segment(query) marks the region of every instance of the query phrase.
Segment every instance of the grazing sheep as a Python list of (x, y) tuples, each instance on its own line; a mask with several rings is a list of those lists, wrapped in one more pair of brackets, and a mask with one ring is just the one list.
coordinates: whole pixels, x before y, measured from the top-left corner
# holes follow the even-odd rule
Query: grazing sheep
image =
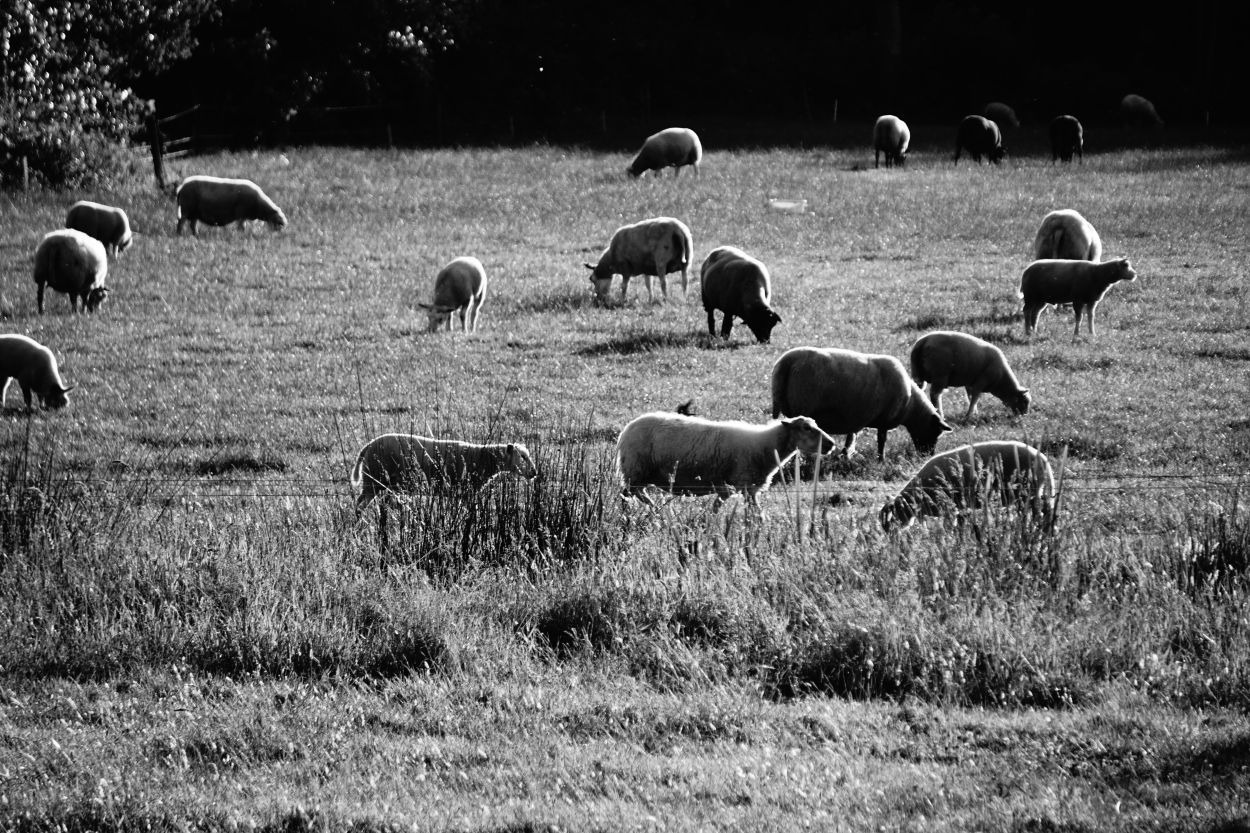
[(583, 264), (591, 271), (590, 278), (599, 299), (606, 303), (614, 273), (622, 275), (621, 302), (625, 300), (628, 284), (631, 277), (641, 275), (645, 276), (649, 302), (653, 301), (651, 276), (658, 276), (663, 294), (667, 298), (667, 274), (680, 269), (683, 293), (687, 290), (689, 264), (692, 258), (692, 238), (689, 228), (681, 221), (667, 216), (644, 220), (618, 228), (613, 234), (609, 245), (602, 254), (597, 265)]
[(741, 492), (751, 506), (758, 510), (757, 493), (767, 488), (778, 470), (798, 451), (811, 454), (831, 448), (834, 441), (809, 418), (801, 417), (773, 421), (763, 426), (739, 421), (719, 421), (654, 411), (638, 417), (622, 429), (617, 442), (619, 470), (623, 480), (622, 497), (638, 497), (650, 505), (645, 489), (653, 487), (678, 495), (717, 494), (716, 507), (734, 492)]
[(1002, 102), (989, 102), (983, 110), (982, 115), (1004, 129), (1015, 129), (1020, 127), (1020, 122), (1013, 108)]
[(881, 153), (885, 154), (886, 167), (890, 168), (896, 164), (901, 167), (905, 165), (905, 156), (908, 151), (910, 139), (910, 130), (904, 121), (894, 115), (881, 115), (875, 123), (873, 133), (874, 157), (874, 168), (879, 167)]
[(176, 233), (181, 234), (184, 222), (189, 223), (191, 233), (197, 237), (197, 221), (213, 226), (223, 226), (235, 222), (240, 230), (248, 220), (262, 220), (274, 230), (279, 230), (287, 226), (287, 218), (281, 210), (254, 182), (244, 179), (228, 179), (204, 175), (195, 175), (187, 178), (180, 183), (176, 191), (178, 218)]
[(0, 336), (0, 407), (3, 407), (4, 395), (11, 379), (16, 379), (21, 389), (28, 413), (32, 411), (32, 393), (37, 395), (43, 408), (59, 409), (67, 404), (67, 393), (73, 386), (66, 386), (59, 372), (57, 361), (51, 350), (25, 335), (9, 334)]
[(1031, 401), (1029, 391), (1021, 386), (999, 347), (977, 337), (959, 332), (935, 331), (919, 337), (910, 350), (910, 369), (912, 378), (919, 384), (930, 384), (929, 397), (941, 417), (945, 418), (940, 397), (947, 387), (965, 387), (969, 398), (969, 406), (964, 418), (965, 423), (975, 414), (978, 401), (983, 392), (987, 392), (998, 398), (1016, 415), (1027, 414)]
[(451, 314), (458, 311), (462, 329), (465, 333), (476, 331), (477, 322), (487, 289), (487, 279), (482, 263), (476, 257), (460, 257), (453, 260), (440, 270), (436, 277), (432, 304), (418, 303), (419, 307), (427, 311), (428, 323), (428, 332), (436, 332), (443, 324), (449, 331), (452, 325)]
[(939, 517), (952, 513), (961, 518), (966, 511), (982, 507), (982, 499), (995, 495), (1003, 506), (1027, 507), (1034, 519), (1043, 523), (1047, 532), (1054, 529), (1055, 486), (1053, 472), (1047, 457), (1035, 448), (1017, 441), (988, 441), (962, 446), (931, 457), (895, 498), (884, 505), (879, 514), (880, 523), (887, 532), (893, 528), (906, 529), (920, 516)]
[(71, 206), (67, 213), (65, 224), (67, 228), (79, 230), (103, 243), (109, 256), (115, 256), (129, 247), (133, 241), (127, 215), (122, 209), (89, 201), (78, 201)]
[(405, 434), (392, 433), (376, 437), (361, 448), (350, 474), (351, 487), (357, 494), (356, 506), (358, 515), (379, 495), (384, 496), (380, 506), (379, 533), (385, 541), (388, 498), (400, 494), (414, 494), (423, 482), (433, 490), (462, 486), (477, 490), (499, 475), (511, 472), (531, 481), (538, 475), (527, 447), (518, 443), (484, 445)]
[(629, 175), (636, 178), (651, 170), (659, 172), (668, 167), (674, 167), (674, 177), (679, 176), (681, 166), (691, 165), (696, 176), (699, 172), (699, 167), (702, 157), (702, 147), (699, 138), (695, 132), (687, 128), (674, 127), (663, 130), (648, 137), (627, 169)]
[(1083, 164), (1083, 128), (1080, 122), (1076, 117), (1069, 115), (1060, 115), (1051, 121), (1049, 128), (1049, 135), (1052, 152), (1052, 162), (1059, 160), (1069, 163), (1075, 154)]
[(73, 312), (77, 313), (79, 298), (88, 312), (93, 312), (106, 300), (109, 289), (105, 284), (108, 262), (104, 244), (84, 232), (73, 229), (62, 229), (46, 234), (36, 250), (33, 279), (37, 285), (37, 306), (39, 314), (44, 312), (44, 296), (46, 286), (69, 295)]
[(972, 157), (980, 164), (984, 155), (994, 164), (1000, 163), (1006, 152), (998, 125), (993, 121), (977, 115), (969, 115), (962, 120), (958, 128), (956, 149), (954, 161), (958, 162), (962, 150), (966, 149)]
[(1133, 94), (1128, 94), (1121, 100), (1120, 107), (1121, 116), (1126, 125), (1137, 127), (1160, 127), (1164, 123), (1158, 114), (1155, 107), (1151, 101), (1139, 95)]
[(1070, 209), (1060, 209), (1049, 213), (1044, 217), (1035, 238), (1033, 249), (1034, 260), (1049, 259), (1067, 259), (1100, 262), (1102, 253), (1102, 244), (1096, 229), (1077, 211)]
[(723, 246), (712, 251), (703, 262), (700, 272), (702, 301), (707, 315), (709, 334), (715, 335), (715, 309), (724, 312), (721, 334), (726, 341), (730, 336), (734, 316), (741, 317), (760, 343), (768, 343), (772, 330), (782, 319), (770, 306), (771, 292), (770, 276), (766, 265), (735, 247)]
[(774, 364), (771, 375), (772, 415), (804, 415), (812, 417), (823, 430), (831, 434), (846, 434), (843, 456), (854, 454), (855, 433), (864, 428), (877, 428), (878, 459), (883, 459), (888, 430), (901, 425), (906, 427), (917, 450), (927, 454), (933, 453), (939, 435), (951, 429), (919, 387), (910, 377), (900, 361), (892, 356), (865, 354), (837, 348), (799, 347), (787, 351)]
[(1034, 261), (1024, 270), (1018, 295), (1023, 299), (1023, 310), (1026, 335), (1035, 332), (1039, 313), (1049, 304), (1072, 303), (1075, 314), (1074, 343), (1078, 338), (1082, 310), (1088, 310), (1088, 331), (1091, 338), (1095, 335), (1095, 307), (1115, 282), (1136, 280), (1136, 274), (1126, 257), (1100, 263), (1093, 263), (1081, 260), (1046, 259)]

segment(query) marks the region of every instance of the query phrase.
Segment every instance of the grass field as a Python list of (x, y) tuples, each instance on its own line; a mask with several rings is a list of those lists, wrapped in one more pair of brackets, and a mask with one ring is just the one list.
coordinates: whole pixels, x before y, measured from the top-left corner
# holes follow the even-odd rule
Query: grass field
[[(620, 156), (545, 146), (415, 152), (304, 149), (179, 159), (180, 172), (251, 177), (290, 217), (286, 232), (201, 228), (199, 239), (174, 236), (175, 206), (140, 177), (117, 193), (0, 195), (3, 327), (51, 345), (73, 390), (67, 410), (26, 416), (13, 389), (0, 428), (0, 828), (28, 830), (233, 829), (483, 830), (780, 828), (1037, 831), (1204, 830), (1250, 812), (1250, 523), (1243, 505), (1250, 436), (1246, 290), (1250, 172), (1244, 148), (1161, 148), (1089, 154), (1079, 167), (1024, 156), (995, 169), (920, 151), (903, 171), (874, 170), (865, 150), (804, 149), (709, 152), (699, 178), (629, 181)], [(987, 511), (974, 526), (923, 524), (898, 535), (881, 532), (876, 511), (921, 463), (903, 430), (892, 432), (883, 464), (862, 436), (859, 455), (818, 483), (778, 484), (764, 496), (765, 523), (747, 528), (737, 500), (715, 515), (706, 500), (674, 500), (657, 515), (620, 509), (611, 446), (628, 419), (692, 399), (705, 417), (765, 420), (770, 366), (785, 349), (806, 344), (905, 355), (915, 337), (937, 327), (965, 330), (999, 344), (1033, 396), (1034, 410), (1018, 420), (991, 396), (966, 426), (962, 390), (945, 394), (955, 429), (938, 448), (989, 438), (1027, 439), (1063, 462), (1063, 506), (1054, 540), (1009, 511)], [(419, 498), (393, 552), (379, 552), (370, 521), (356, 521), (346, 475), (358, 447), (385, 430), (528, 443), (544, 476), (533, 485), (502, 479), (480, 494)], [(1015, 293), (1041, 216), (1058, 207), (1078, 208), (1101, 232), (1106, 257), (1129, 255), (1140, 279), (1114, 287), (1099, 308), (1098, 337), (1071, 344), (1071, 312), (1045, 312), (1039, 335), (1025, 339)], [(96, 316), (71, 316), (64, 295), (36, 315), (30, 258), (39, 239), (79, 197), (125, 206), (138, 239), (110, 269), (111, 299)], [(624, 307), (594, 305), (586, 270), (619, 224), (654, 215), (679, 216), (693, 229), (696, 262), (686, 297), (670, 275), (668, 303), (649, 304), (638, 278)], [(769, 264), (781, 323), (763, 346), (740, 324), (728, 345), (707, 335), (696, 264), (716, 245), (736, 244)], [(478, 332), (427, 335), (422, 311), (438, 267), (459, 254), (481, 258), (491, 281)], [(770, 211), (769, 196), (806, 198), (807, 214)]]

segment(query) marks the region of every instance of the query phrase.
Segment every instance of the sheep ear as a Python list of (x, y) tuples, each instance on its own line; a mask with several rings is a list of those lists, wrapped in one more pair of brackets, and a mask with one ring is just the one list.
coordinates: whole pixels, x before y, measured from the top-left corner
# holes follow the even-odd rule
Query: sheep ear
[(593, 265), (588, 262), (584, 262), (584, 266), (588, 269), (592, 271), (596, 268), (595, 265)]
[(70, 385), (65, 387), (61, 387), (60, 389), (62, 393), (67, 393), (74, 389), (76, 385)]
[(433, 309), (432, 305), (422, 302), (417, 302), (416, 306), (419, 308), (428, 310)]

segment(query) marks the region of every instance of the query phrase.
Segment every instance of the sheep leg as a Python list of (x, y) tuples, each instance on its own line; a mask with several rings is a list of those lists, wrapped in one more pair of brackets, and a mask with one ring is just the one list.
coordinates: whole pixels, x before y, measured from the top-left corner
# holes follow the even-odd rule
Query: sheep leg
[[(879, 168), (880, 164), (880, 149), (875, 149), (874, 154), (874, 168)], [(888, 167), (889, 159), (887, 155), (887, 165)]]
[[(968, 390), (969, 400), (969, 406), (964, 418), (964, 423), (969, 422), (976, 412), (977, 404), (982, 392), (978, 391)], [(941, 416), (940, 408), (939, 415)]]
[(733, 315), (726, 311), (722, 324), (721, 334), (724, 339), (729, 340), (733, 324)]
[[(620, 300), (622, 304), (625, 302), (626, 298), (627, 287), (631, 276), (623, 273), (622, 278), (621, 291)], [(649, 283), (648, 285), (648, 291), (649, 289)]]
[(884, 460), (884, 450), (888, 434), (888, 429), (884, 428), (878, 428), (877, 433), (878, 460)]
[(1096, 304), (1090, 304), (1088, 308), (1088, 332), (1091, 339), (1095, 336), (1095, 314)]
[(478, 317), (484, 299), (480, 299), (475, 303), (471, 302), (470, 315), (471, 317), (470, 332), (476, 332)]
[(28, 414), (33, 412), (32, 399), (32, 389), (24, 382), (19, 380), (19, 383), (26, 408)]
[(46, 285), (40, 282), (37, 286), (37, 307), (39, 315), (44, 313), (44, 296)]
[(1073, 337), (1073, 343), (1077, 342), (1079, 337), (1079, 332), (1082, 313), (1082, 305), (1074, 303), (1073, 307), (1074, 311), (1075, 321)]
[(469, 308), (468, 304), (458, 310), (461, 327), (461, 331), (465, 333), (469, 332), (468, 327), (467, 315)]
[(1024, 314), (1026, 335), (1036, 332), (1038, 320), (1040, 313), (1045, 305), (1026, 305), (1024, 308)]
[(714, 336), (716, 335), (715, 319), (715, 315), (714, 311), (709, 309), (707, 312), (707, 319), (709, 335)]
[(849, 460), (851, 456), (855, 453), (855, 445), (856, 433), (852, 432), (846, 435), (846, 440), (842, 452), (843, 458)]

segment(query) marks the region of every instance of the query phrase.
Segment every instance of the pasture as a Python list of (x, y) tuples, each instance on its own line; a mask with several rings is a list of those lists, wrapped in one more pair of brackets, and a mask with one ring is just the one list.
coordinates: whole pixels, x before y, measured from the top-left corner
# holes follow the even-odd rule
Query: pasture
[[(287, 214), (287, 230), (201, 228), (199, 238), (174, 236), (175, 206), (140, 175), (118, 192), (4, 194), (0, 302), (5, 332), (23, 332), (54, 349), (72, 391), (68, 409), (25, 417), (15, 385), (0, 420), (0, 799), (0, 828), (29, 830), (238, 829), (596, 830), (819, 827), (828, 829), (1197, 830), (1249, 813), (1250, 521), (1242, 504), (1250, 446), (1250, 321), (1245, 294), (1250, 173), (1245, 153), (1215, 147), (1087, 152), (1084, 166), (1010, 157), (1002, 166), (952, 165), (946, 151), (913, 152), (905, 169), (872, 170), (867, 127), (862, 149), (718, 151), (706, 136), (701, 177), (627, 179), (625, 156), (554, 147), (412, 151), (301, 149), (180, 159), (181, 172), (252, 178)], [(778, 483), (761, 497), (765, 522), (749, 529), (736, 500), (714, 515), (708, 499), (676, 499), (656, 514), (619, 507), (612, 454), (616, 433), (636, 415), (693, 400), (701, 416), (764, 421), (771, 364), (790, 346), (835, 346), (902, 357), (923, 332), (958, 328), (999, 345), (1034, 400), (1022, 419), (988, 395), (967, 426), (963, 390), (947, 391), (945, 448), (982, 439), (1024, 439), (1063, 463), (1059, 531), (1052, 541), (1005, 509), (963, 526), (930, 522), (887, 536), (876, 512), (923, 462), (896, 428), (879, 463), (871, 433), (820, 482)], [(370, 515), (357, 522), (346, 477), (361, 444), (389, 430), (528, 445), (543, 475), (534, 485), (503, 478), (478, 495), (418, 497), (393, 552), (379, 552)], [(1037, 336), (1025, 339), (1016, 292), (1040, 218), (1062, 207), (1078, 209), (1101, 233), (1105, 258), (1129, 256), (1139, 280), (1115, 286), (1098, 308), (1098, 337), (1073, 344), (1071, 311), (1046, 310)], [(110, 299), (96, 315), (70, 316), (67, 298), (50, 292), (45, 316), (36, 315), (30, 255), (79, 197), (125, 207), (137, 239), (109, 270)], [(618, 225), (667, 214), (692, 228), (695, 255), (687, 297), (670, 274), (667, 303), (650, 305), (639, 277), (622, 307), (595, 305), (587, 272)], [(697, 277), (703, 255), (729, 243), (767, 263), (781, 323), (763, 346), (739, 323), (729, 344), (707, 334)], [(461, 254), (480, 258), (491, 281), (475, 334), (427, 334), (424, 311), (438, 269)], [(772, 211), (769, 197), (806, 199), (805, 214)]]

